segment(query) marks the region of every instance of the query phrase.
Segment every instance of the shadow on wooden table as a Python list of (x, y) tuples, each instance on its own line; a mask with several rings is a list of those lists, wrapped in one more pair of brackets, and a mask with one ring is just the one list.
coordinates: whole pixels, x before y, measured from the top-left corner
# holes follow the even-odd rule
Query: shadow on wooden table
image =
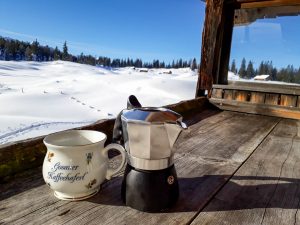
[[(299, 208), (300, 194), (300, 179), (271, 177), (243, 176), (234, 176), (228, 181), (230, 175), (207, 175), (201, 177), (179, 178), (180, 195), (177, 204), (171, 209), (164, 211), (164, 213), (204, 211), (220, 211), (237, 210), (259, 208), (272, 208), (295, 209)], [(105, 205), (118, 206), (125, 206), (121, 199), (121, 188), (122, 176), (113, 179), (103, 183), (101, 189), (98, 194), (91, 198), (84, 201)], [(19, 179), (15, 182), (8, 183), (0, 186), (0, 201), (20, 193), (40, 186), (45, 185), (40, 170), (25, 178)], [(52, 191), (47, 188), (47, 189), (52, 196)]]
[(40, 186), (45, 184), (45, 183), (42, 177), (42, 169), (43, 168), (39, 167), (37, 168), (28, 170), (21, 173), (13, 176), (7, 183), (0, 184), (0, 201), (10, 197), (26, 191)]
[(237, 210), (261, 208), (270, 208), (293, 209), (298, 209), (300, 202), (299, 195), (300, 197), (300, 180), (295, 178), (273, 177), (242, 176), (234, 176), (215, 197), (207, 207), (205, 207), (203, 211), (224, 211)]
[[(258, 208), (277, 208), (296, 209), (298, 208), (300, 192), (300, 180), (291, 178), (266, 177), (246, 176), (235, 176), (228, 181), (230, 175), (208, 175), (203, 177), (183, 178), (179, 178), (180, 196), (177, 203), (173, 208), (164, 211), (164, 213), (185, 212), (205, 211), (221, 211), (236, 210)], [(99, 194), (87, 201), (106, 205), (125, 206), (121, 199), (121, 187), (122, 177), (118, 177), (104, 184), (102, 189)], [(212, 202), (206, 206), (209, 201)]]

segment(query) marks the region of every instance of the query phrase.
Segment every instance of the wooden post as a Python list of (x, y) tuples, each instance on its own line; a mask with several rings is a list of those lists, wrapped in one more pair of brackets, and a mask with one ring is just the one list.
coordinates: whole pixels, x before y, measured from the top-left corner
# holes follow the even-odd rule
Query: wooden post
[(219, 69), (217, 73), (218, 75), (218, 79), (216, 83), (219, 84), (228, 84), (228, 70), (230, 58), (231, 48), (232, 37), (234, 25), (234, 8), (232, 4), (226, 4), (223, 8), (222, 25), (223, 29), (222, 30), (222, 35), (219, 36), (221, 37), (220, 44), (220, 57), (218, 65), (219, 65)]
[(209, 97), (212, 87), (212, 83), (219, 84), (227, 84), (227, 78), (229, 58), (230, 54), (231, 40), (233, 28), (234, 13), (234, 9), (233, 4), (225, 3), (229, 1), (223, 0), (207, 0), (205, 20), (202, 38), (201, 62), (200, 67), (196, 93), (196, 97), (204, 95), (207, 89)]

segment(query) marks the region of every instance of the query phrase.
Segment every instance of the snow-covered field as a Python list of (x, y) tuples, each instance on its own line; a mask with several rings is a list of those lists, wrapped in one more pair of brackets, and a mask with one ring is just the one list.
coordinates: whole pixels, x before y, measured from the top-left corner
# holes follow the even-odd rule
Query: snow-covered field
[[(278, 84), (294, 86), (299, 86), (300, 88), (300, 85), (296, 83), (289, 83), (281, 81), (261, 80), (259, 80), (259, 78), (262, 79), (266, 78), (270, 75), (258, 75), (254, 78), (248, 79), (244, 79), (239, 77), (239, 74), (236, 74), (230, 71), (228, 73), (228, 80), (234, 81), (249, 82), (266, 83)], [(255, 80), (255, 78), (258, 78), (258, 80)]]
[[(197, 80), (197, 74), (189, 69), (154, 69), (147, 72), (140, 72), (139, 69), (130, 68), (110, 69), (60, 61), (38, 63), (40, 62), (28, 62), (0, 61), (0, 144), (42, 135), (89, 124), (101, 119), (115, 117), (126, 105), (127, 97), (131, 94), (135, 94), (144, 106), (160, 106), (178, 102), (185, 99), (190, 99), (194, 97)], [(163, 74), (165, 73), (171, 70), (173, 74)]]

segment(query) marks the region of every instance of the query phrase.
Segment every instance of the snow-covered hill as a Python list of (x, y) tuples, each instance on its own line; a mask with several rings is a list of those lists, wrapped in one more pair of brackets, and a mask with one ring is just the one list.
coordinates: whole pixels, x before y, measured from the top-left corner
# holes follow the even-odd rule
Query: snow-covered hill
[[(26, 62), (0, 61), (0, 144), (27, 138), (46, 134), (57, 131), (85, 125), (92, 123), (100, 119), (113, 117), (126, 106), (127, 97), (131, 94), (135, 94), (144, 106), (160, 106), (180, 101), (186, 99), (190, 99), (194, 97), (197, 79), (196, 73), (188, 69), (154, 69), (147, 72), (143, 72), (138, 69), (130, 68), (108, 69), (68, 62), (59, 61), (38, 63), (39, 62)], [(170, 70), (173, 74), (164, 74)]]

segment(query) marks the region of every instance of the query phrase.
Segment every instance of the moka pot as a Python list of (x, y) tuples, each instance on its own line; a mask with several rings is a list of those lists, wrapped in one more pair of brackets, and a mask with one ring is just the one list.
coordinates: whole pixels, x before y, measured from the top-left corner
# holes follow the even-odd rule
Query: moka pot
[(179, 190), (176, 172), (174, 165), (173, 154), (173, 146), (177, 139), (180, 133), (186, 126), (182, 121), (182, 116), (174, 111), (165, 108), (147, 107), (142, 107), (134, 96), (130, 96), (128, 100), (128, 109), (123, 110), (118, 116), (114, 131), (114, 137), (115, 141), (123, 143), (126, 151), (127, 163), (122, 184), (122, 199), (128, 206), (142, 211), (157, 212), (169, 208), (178, 200)]

